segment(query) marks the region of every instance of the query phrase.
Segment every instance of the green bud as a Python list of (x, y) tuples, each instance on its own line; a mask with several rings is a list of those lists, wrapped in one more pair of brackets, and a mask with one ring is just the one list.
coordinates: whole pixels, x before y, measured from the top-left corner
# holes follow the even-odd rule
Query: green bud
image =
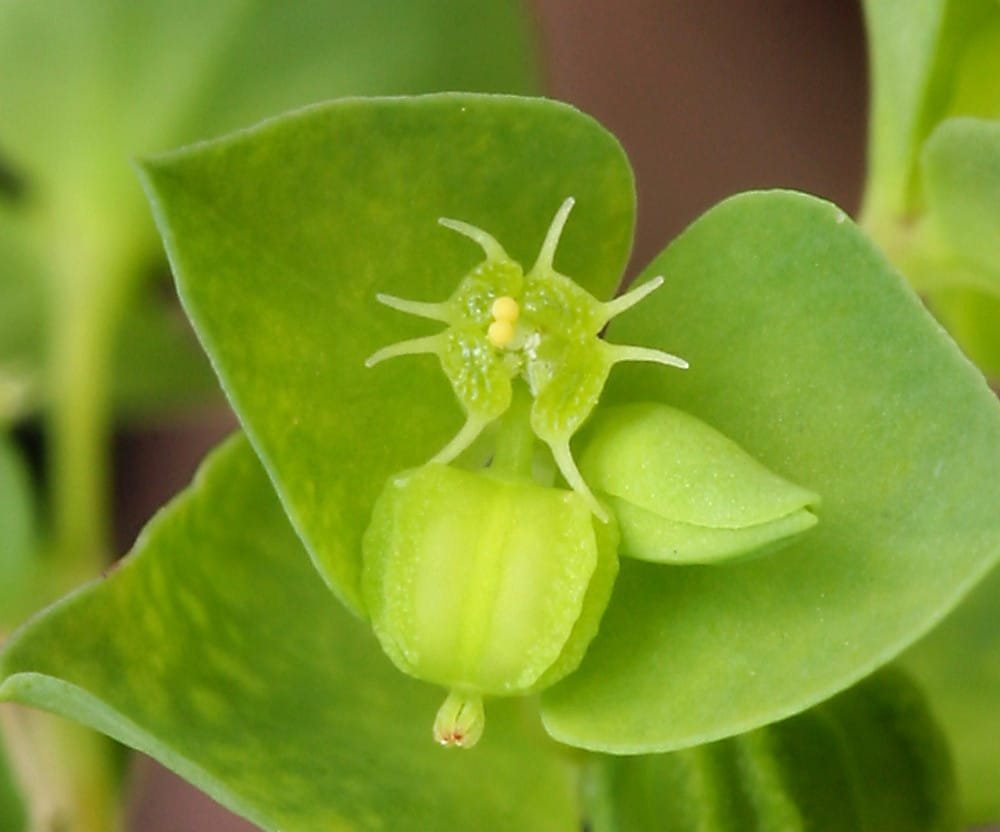
[(612, 524), (597, 520), (585, 499), (573, 491), (541, 486), (528, 480), (501, 478), (487, 471), (475, 472), (432, 463), (390, 479), (377, 501), (363, 541), (362, 588), (374, 631), (387, 655), (403, 672), (453, 691), (434, 724), (437, 741), (468, 748), (481, 733), (481, 696), (522, 694), (548, 686), (577, 667), (597, 630), (617, 572), (617, 534)]
[(810, 509), (820, 503), (817, 495), (782, 478), (755, 460), (734, 442), (689, 414), (660, 404), (644, 403), (610, 408), (598, 414), (591, 425), (581, 458), (580, 470), (593, 489), (615, 511), (621, 534), (620, 554), (660, 563), (714, 563), (762, 555), (782, 546), (817, 523), (817, 517)]

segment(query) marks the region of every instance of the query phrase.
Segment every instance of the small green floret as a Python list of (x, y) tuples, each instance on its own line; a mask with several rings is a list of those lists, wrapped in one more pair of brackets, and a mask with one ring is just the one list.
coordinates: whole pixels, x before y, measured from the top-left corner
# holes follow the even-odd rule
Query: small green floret
[(489, 233), (458, 220), (440, 219), (441, 224), (478, 242), (487, 258), (464, 277), (450, 299), (434, 304), (378, 295), (379, 301), (400, 311), (448, 324), (448, 328), (438, 334), (393, 344), (378, 351), (367, 360), (369, 367), (391, 357), (422, 353), (436, 353), (466, 414), (466, 422), (457, 434), (431, 461), (439, 463), (451, 462), (475, 440), (487, 425), (502, 416), (511, 405), (513, 379), (524, 378), (534, 399), (529, 420), (536, 436), (548, 445), (563, 477), (603, 521), (608, 517), (579, 472), (570, 452), (569, 442), (596, 405), (613, 364), (624, 361), (648, 361), (686, 369), (686, 361), (663, 351), (640, 347), (610, 344), (597, 336), (609, 320), (636, 304), (662, 284), (660, 276), (609, 302), (601, 302), (552, 267), (556, 248), (574, 201), (570, 197), (563, 202), (548, 231), (535, 265), (526, 274)]

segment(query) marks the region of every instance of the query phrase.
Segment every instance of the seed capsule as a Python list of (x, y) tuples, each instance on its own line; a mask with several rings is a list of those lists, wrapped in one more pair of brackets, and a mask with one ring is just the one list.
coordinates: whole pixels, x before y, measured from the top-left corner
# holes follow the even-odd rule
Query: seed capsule
[(419, 469), (390, 479), (377, 502), (363, 541), (363, 592), (375, 634), (392, 661), (406, 673), (452, 691), (437, 720), (435, 734), (441, 742), (468, 747), (477, 739), (477, 697), (523, 694), (551, 684), (576, 668), (595, 633), (617, 573), (616, 532), (593, 516), (584, 500), (574, 492), (430, 463)]

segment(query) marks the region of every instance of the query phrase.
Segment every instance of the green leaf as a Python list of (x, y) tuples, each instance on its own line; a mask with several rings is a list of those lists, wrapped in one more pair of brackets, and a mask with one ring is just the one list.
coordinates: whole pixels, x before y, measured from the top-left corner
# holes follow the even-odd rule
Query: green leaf
[(375, 303), (376, 293), (443, 302), (483, 256), (475, 244), (436, 224), (441, 216), (472, 223), (493, 235), (517, 262), (532, 263), (554, 212), (568, 195), (577, 203), (562, 238), (554, 266), (597, 295), (608, 296), (617, 284), (630, 247), (634, 213), (632, 174), (618, 142), (590, 118), (565, 105), (550, 101), (447, 93), (415, 99), (348, 100), (302, 111), (231, 138), (168, 155), (145, 165), (145, 178), (186, 308), (239, 417), (273, 479), (292, 520), (323, 575), (346, 604), (360, 613), (360, 540), (387, 476), (428, 461), (458, 431), (463, 414), (433, 356), (406, 357), (369, 369), (363, 363), (378, 347), (441, 329)]
[(583, 786), (589, 800), (593, 832), (741, 832), (752, 828), (761, 832), (939, 832), (958, 829), (954, 778), (943, 738), (919, 693), (899, 670), (882, 672), (835, 698), (791, 719), (713, 744), (662, 755), (603, 758), (588, 771)]
[[(981, 275), (980, 282), (1000, 298), (1000, 147), (1000, 122), (969, 118), (953, 118), (942, 123), (926, 143), (922, 157), (929, 220), (951, 259), (957, 261), (959, 269), (974, 270)], [(940, 267), (947, 270), (947, 262)]]
[(822, 496), (818, 525), (790, 546), (767, 558), (718, 567), (666, 567), (625, 560), (605, 619), (579, 670), (542, 695), (545, 723), (556, 739), (594, 749), (627, 752), (675, 749), (744, 731), (809, 707), (847, 686), (889, 659), (935, 624), (1000, 557), (1000, 514), (996, 509), (1000, 446), (1000, 409), (991, 391), (862, 233), (836, 207), (803, 194), (772, 192), (737, 196), (714, 208), (682, 234), (645, 272), (667, 276), (665, 286), (610, 328), (609, 339), (671, 350), (691, 361), (686, 373), (667, 375), (645, 367), (625, 367), (612, 376), (606, 396), (613, 402), (659, 400), (690, 413), (728, 436), (772, 471)]
[(926, 690), (935, 712), (946, 732), (953, 750), (965, 820), (972, 825), (1000, 821), (1000, 648), (997, 621), (1000, 610), (1000, 570), (995, 569), (951, 616), (903, 656), (904, 664)]
[(554, 752), (523, 702), (497, 703), (479, 747), (473, 752), (447, 751), (432, 743), (431, 725), (441, 692), (401, 675), (386, 659), (367, 626), (345, 613), (314, 572), (249, 444), (239, 436), (222, 446), (205, 464), (192, 487), (155, 518), (141, 536), (132, 555), (108, 577), (63, 600), (14, 636), (0, 656), (0, 697), (69, 715), (157, 758), (231, 809), (269, 830), (382, 829), (572, 830), (578, 827), (571, 773), (563, 755)]
[[(916, 172), (919, 149), (937, 122), (951, 111), (957, 78), (969, 76), (962, 63), (972, 35), (998, 23), (1000, 12), (994, 0), (867, 0), (863, 3), (869, 42), (869, 61), (871, 76), (871, 112), (869, 121), (868, 172), (864, 207), (868, 221), (880, 225), (910, 213), (920, 201)], [(979, 96), (968, 96), (970, 103)]]
[(16, 447), (4, 435), (0, 433), (0, 641), (4, 629), (17, 621), (22, 613), (23, 594), (33, 576), (36, 535), (33, 498), (28, 470)]

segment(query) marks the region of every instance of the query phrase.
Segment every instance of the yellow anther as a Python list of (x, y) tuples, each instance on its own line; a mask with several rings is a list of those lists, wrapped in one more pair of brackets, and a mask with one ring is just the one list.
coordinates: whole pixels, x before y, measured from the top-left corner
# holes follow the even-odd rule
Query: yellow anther
[(502, 296), (495, 299), (492, 305), (491, 311), (493, 318), (497, 321), (506, 321), (512, 324), (518, 320), (520, 310), (519, 305), (514, 298), (507, 296)]
[(497, 347), (504, 347), (512, 341), (514, 334), (514, 325), (508, 320), (503, 319), (493, 320), (487, 331), (487, 335), (490, 342)]

